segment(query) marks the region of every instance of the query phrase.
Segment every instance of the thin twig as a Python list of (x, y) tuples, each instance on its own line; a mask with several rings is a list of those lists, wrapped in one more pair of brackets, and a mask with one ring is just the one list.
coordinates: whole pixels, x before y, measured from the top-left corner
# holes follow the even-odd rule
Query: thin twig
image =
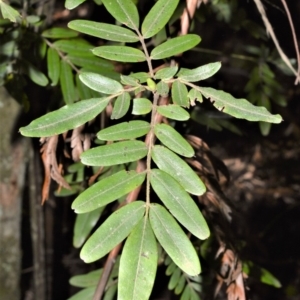
[(288, 58), (285, 54), (280, 46), (272, 27), (268, 19), (264, 8), (261, 2), (261, 0), (254, 0), (255, 3), (262, 18), (265, 25), (267, 31), (270, 35), (276, 47), (278, 52), (282, 59), (289, 68), (297, 78), (299, 77), (298, 73), (291, 64), (289, 59)]
[(300, 81), (300, 55), (299, 48), (298, 46), (296, 33), (290, 12), (285, 0), (281, 0), (287, 15), (289, 23), (291, 28), (294, 44), (297, 58), (298, 68), (298, 74), (295, 81), (295, 84), (298, 84)]

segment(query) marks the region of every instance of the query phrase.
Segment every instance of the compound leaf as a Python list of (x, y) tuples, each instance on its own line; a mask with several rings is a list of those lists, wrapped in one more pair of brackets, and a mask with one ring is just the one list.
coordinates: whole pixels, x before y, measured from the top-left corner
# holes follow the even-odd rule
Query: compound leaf
[(194, 151), (190, 144), (173, 128), (171, 126), (164, 124), (156, 124), (154, 128), (154, 132), (157, 137), (162, 143), (173, 151), (183, 156), (187, 157), (191, 157), (194, 155)]
[(138, 173), (134, 171), (128, 171), (123, 170), (101, 180), (90, 187), (83, 192), (76, 198), (72, 204), (72, 209), (74, 209), (76, 213), (86, 213), (108, 204), (127, 194), (140, 185), (141, 185), (145, 178), (145, 173)]
[(123, 87), (120, 83), (115, 80), (109, 78), (99, 74), (88, 72), (82, 72), (79, 76), (80, 80), (87, 86), (92, 89), (98, 92), (106, 94), (114, 94), (122, 91)]
[(178, 4), (179, 0), (160, 0), (155, 3), (155, 4), (151, 9), (149, 13), (146, 16), (142, 24), (142, 29), (141, 27), (142, 33), (144, 38), (149, 38), (153, 36), (161, 30), (167, 23), (170, 19), (174, 12)]
[(155, 60), (162, 59), (184, 52), (193, 48), (201, 41), (201, 39), (198, 35), (192, 34), (188, 34), (186, 35), (174, 38), (171, 39), (154, 48), (151, 52), (151, 59)]
[(201, 271), (200, 262), (197, 254), (192, 244), (178, 224), (168, 211), (162, 206), (158, 204), (152, 204), (150, 208), (150, 212), (149, 216), (151, 225), (155, 235), (161, 245), (177, 266), (181, 268), (186, 274), (193, 276), (198, 275)]
[(209, 237), (210, 232), (206, 222), (199, 209), (193, 200), (176, 180), (170, 175), (165, 172), (160, 170), (155, 169), (151, 171), (151, 185), (156, 193), (175, 218), (194, 235), (200, 239), (205, 239)]
[(87, 263), (93, 262), (103, 257), (112, 249), (125, 239), (129, 234), (135, 226), (141, 219), (145, 211), (145, 203), (142, 201), (136, 201), (126, 205), (119, 209), (109, 216), (106, 220), (93, 234), (88, 240), (83, 247), (80, 253), (80, 257)]
[(221, 68), (221, 64), (220, 62), (217, 62), (213, 63), (207, 64), (191, 70), (182, 68), (177, 75), (178, 78), (185, 81), (191, 82), (195, 82), (206, 79), (214, 75)]
[(175, 104), (174, 105), (170, 104), (171, 105), (161, 105), (157, 107), (157, 110), (159, 114), (170, 119), (181, 121), (185, 121), (189, 119), (190, 117), (189, 113), (186, 110), (179, 106)]
[(111, 117), (111, 119), (117, 119), (121, 118), (128, 112), (130, 105), (130, 100), (131, 98), (129, 93), (127, 92), (125, 92), (118, 96), (114, 104), (113, 111)]
[(102, 0), (102, 2), (106, 8), (109, 13), (117, 20), (121, 23), (133, 29), (137, 30), (139, 26), (139, 16), (138, 11), (135, 5), (132, 1), (133, 0)]
[(121, 42), (135, 42), (139, 41), (139, 37), (135, 33), (128, 29), (115, 25), (97, 22), (86, 20), (75, 20), (68, 23), (68, 27), (74, 30), (96, 37), (112, 41)]
[(124, 246), (120, 262), (118, 292), (118, 299), (127, 300), (145, 300), (149, 299), (154, 282), (157, 266), (158, 253), (157, 248), (156, 240), (149, 222), (148, 217), (143, 217), (130, 234)]
[(21, 134), (25, 136), (36, 137), (45, 137), (60, 134), (77, 127), (91, 120), (97, 116), (107, 105), (110, 99), (104, 98), (94, 98), (87, 100), (83, 100), (73, 104), (67, 105), (55, 111), (49, 113), (31, 122), (28, 126), (20, 128)]
[(133, 121), (120, 123), (116, 125), (112, 126), (111, 126), (100, 131), (97, 135), (98, 139), (103, 140), (112, 141), (126, 139), (131, 139), (143, 136), (148, 133), (150, 129), (150, 125), (148, 122), (144, 121), (135, 120)]
[(279, 115), (273, 115), (264, 107), (259, 107), (255, 106), (245, 99), (236, 99), (231, 95), (223, 91), (212, 89), (214, 88), (200, 87), (196, 87), (203, 95), (203, 96), (210, 99), (215, 107), (221, 111), (226, 113), (234, 117), (251, 121), (261, 121), (273, 123), (279, 123), (282, 121), (282, 117)]
[[(110, 60), (124, 62), (142, 62), (146, 60), (146, 58), (144, 54), (141, 50), (131, 47), (125, 46), (101, 46), (93, 49), (92, 52), (97, 56), (99, 56)], [(132, 0), (127, 0), (130, 1)]]
[(191, 168), (187, 163), (174, 153), (168, 149), (162, 146), (156, 145), (152, 151), (152, 158), (158, 167), (162, 170), (170, 175), (177, 180), (184, 189), (188, 192), (195, 195), (202, 195), (206, 190), (205, 186), (198, 176)]
[(88, 150), (81, 154), (81, 162), (86, 165), (95, 166), (108, 166), (136, 161), (146, 156), (147, 152), (147, 148), (144, 142), (140, 141), (133, 140), (131, 141), (123, 141), (107, 145), (101, 146)]

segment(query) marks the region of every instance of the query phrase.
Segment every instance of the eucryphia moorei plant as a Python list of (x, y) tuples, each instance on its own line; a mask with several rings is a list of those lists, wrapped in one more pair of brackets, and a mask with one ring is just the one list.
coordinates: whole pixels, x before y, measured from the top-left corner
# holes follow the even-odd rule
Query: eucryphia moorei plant
[[(76, 164), (74, 168), (76, 172), (82, 171), (83, 165), (92, 166), (100, 179), (78, 195), (71, 207), (78, 214), (74, 232), (74, 246), (82, 248), (80, 256), (84, 262), (91, 263), (105, 256), (126, 239), (120, 256), (110, 275), (118, 278), (117, 286), (111, 278), (106, 280), (106, 299), (112, 299), (117, 288), (118, 299), (138, 300), (149, 299), (154, 284), (160, 251), (164, 250), (173, 288), (178, 294), (182, 294), (182, 299), (198, 299), (195, 291), (201, 269), (198, 250), (191, 241), (191, 235), (200, 240), (207, 239), (210, 234), (206, 221), (191, 195), (199, 196), (206, 192), (205, 185), (194, 170), (186, 163), (185, 158), (193, 158), (195, 151), (182, 135), (167, 120), (188, 121), (190, 116), (187, 109), (197, 102), (202, 103), (203, 97), (211, 101), (217, 109), (234, 117), (254, 121), (278, 123), (283, 119), (278, 115), (272, 115), (263, 107), (256, 107), (244, 99), (237, 99), (225, 92), (195, 84), (214, 75), (222, 67), (219, 62), (212, 63), (193, 69), (179, 68), (176, 64), (165, 65), (154, 72), (153, 61), (166, 60), (196, 46), (201, 40), (198, 35), (190, 34), (169, 39), (149, 51), (145, 41), (158, 33), (168, 22), (177, 7), (179, 0), (158, 0), (140, 24), (139, 15), (135, 4), (128, 0), (101, 0), (107, 10), (122, 26), (82, 20), (71, 21), (68, 25), (70, 29), (113, 42), (113, 44), (105, 45), (92, 49), (92, 53), (102, 61), (107, 60), (135, 63), (146, 62), (148, 66), (148, 71), (119, 76), (119, 81), (106, 76), (101, 72), (80, 70), (77, 83), (83, 91), (97, 91), (100, 96), (72, 103), (71, 99), (67, 105), (36, 120), (19, 130), (24, 136), (37, 137), (44, 137), (56, 136), (77, 128), (94, 119), (103, 111), (111, 111), (110, 119), (119, 120), (130, 111), (135, 117), (129, 122), (116, 121), (116, 125), (104, 128), (97, 133), (97, 142), (102, 145), (84, 151), (80, 156), (81, 164)], [(60, 79), (63, 91), (69, 98), (67, 80), (69, 76), (62, 77), (66, 72), (57, 70), (59, 63), (59, 56), (64, 51), (63, 42), (48, 43), (49, 76), (52, 82)], [(102, 269), (88, 274), (71, 278), (71, 284), (86, 288), (78, 294), (76, 299), (90, 299), (95, 292), (98, 279), (104, 273)], [(89, 238), (89, 235), (106, 206), (116, 200), (120, 203), (119, 208), (109, 216)], [(72, 8), (83, 1), (67, 1), (68, 8)], [(43, 34), (47, 38), (55, 37), (55, 30)], [(85, 281), (93, 282), (97, 280), (92, 286), (81, 284)], [(71, 31), (58, 31), (68, 36)], [(123, 45), (133, 43), (135, 47)], [(142, 184), (145, 188), (140, 192)]]

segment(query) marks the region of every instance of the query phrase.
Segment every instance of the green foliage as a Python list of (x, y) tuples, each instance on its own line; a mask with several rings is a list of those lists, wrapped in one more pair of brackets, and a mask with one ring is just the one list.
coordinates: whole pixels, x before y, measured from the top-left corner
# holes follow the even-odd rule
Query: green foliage
[[(201, 39), (197, 34), (189, 34), (164, 40), (149, 52), (144, 40), (157, 36), (170, 20), (178, 5), (178, 0), (158, 0), (141, 23), (137, 8), (131, 0), (101, 0), (107, 11), (125, 27), (86, 20), (75, 20), (68, 23), (69, 28), (52, 28), (41, 32), (40, 41), (45, 47), (48, 75), (52, 86), (60, 85), (64, 106), (37, 119), (19, 130), (23, 136), (48, 137), (75, 130), (98, 117), (104, 111), (116, 124), (102, 129), (96, 135), (101, 146), (84, 148), (80, 156), (80, 167), (75, 170), (77, 179), (66, 181), (73, 185), (84, 180), (84, 166), (92, 166), (95, 174), (96, 167), (100, 168), (98, 181), (80, 193), (72, 204), (72, 209), (78, 214), (75, 224), (73, 242), (75, 247), (82, 247), (80, 256), (85, 263), (93, 262), (105, 256), (115, 247), (126, 239), (120, 259), (120, 265), (116, 264), (106, 287), (105, 299), (112, 299), (116, 293), (117, 285), (111, 278), (118, 277), (118, 299), (149, 299), (155, 279), (158, 259), (158, 244), (170, 257), (167, 274), (171, 275), (169, 288), (181, 295), (181, 299), (200, 299), (196, 292), (200, 292), (199, 275), (201, 268), (198, 250), (189, 237), (191, 233), (197, 241), (209, 238), (210, 230), (196, 202), (190, 195), (199, 196), (206, 192), (206, 188), (199, 175), (186, 163), (185, 158), (193, 158), (195, 150), (177, 130), (175, 121), (187, 121), (190, 117), (189, 108), (197, 102), (203, 103), (203, 97), (209, 101), (220, 111), (236, 118), (259, 122), (280, 123), (283, 119), (278, 115), (273, 115), (264, 107), (256, 107), (245, 99), (237, 99), (226, 92), (195, 84), (214, 75), (222, 67), (220, 62), (211, 63), (192, 69), (180, 68), (176, 66), (165, 66), (154, 73), (152, 60), (169, 59), (173, 56), (192, 49), (200, 43)], [(102, 270), (69, 280), (71, 284), (85, 288), (70, 299), (90, 299), (95, 291), (97, 280)], [(114, 64), (110, 61), (137, 63), (146, 62), (149, 70), (121, 76), (114, 71)], [(41, 86), (48, 86), (48, 79), (31, 60), (22, 64), (24, 71), (32, 81)], [(96, 231), (89, 236), (107, 206), (115, 201), (123, 206), (107, 216)], [(96, 47), (78, 36), (78, 32), (106, 40), (114, 43)], [(6, 56), (20, 57), (12, 38), (15, 33), (10, 36), (3, 50)], [(15, 23), (17, 16), (12, 10), (2, 13), (6, 7), (0, 1), (2, 14)], [(145, 194), (130, 200), (130, 195), (145, 182)], [(69, 0), (65, 5), (70, 9), (77, 7), (84, 1)], [(133, 166), (141, 160), (145, 162), (143, 171)], [(124, 44), (140, 42), (139, 46), (130, 47)], [(118, 121), (125, 116), (131, 118), (129, 122)], [(74, 192), (82, 190), (78, 185)], [(165, 97), (168, 102), (160, 102)], [(185, 233), (178, 222), (186, 229)]]

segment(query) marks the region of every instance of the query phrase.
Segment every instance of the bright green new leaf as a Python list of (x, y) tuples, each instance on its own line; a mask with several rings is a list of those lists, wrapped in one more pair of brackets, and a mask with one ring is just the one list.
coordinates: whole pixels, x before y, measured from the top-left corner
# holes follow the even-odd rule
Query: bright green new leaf
[(161, 81), (156, 85), (156, 89), (157, 93), (163, 97), (167, 97), (169, 94), (169, 89), (170, 91), (169, 84), (163, 81)]
[(156, 169), (151, 170), (151, 185), (156, 193), (175, 218), (186, 228), (195, 236), (202, 240), (208, 238), (210, 232), (207, 224), (199, 209), (193, 200), (176, 180), (170, 175), (163, 171)]
[(68, 23), (68, 27), (74, 30), (93, 36), (103, 39), (119, 42), (127, 42), (127, 43), (139, 41), (139, 37), (135, 33), (128, 29), (115, 25), (97, 22), (86, 20), (75, 20)]
[(189, 106), (188, 95), (188, 91), (186, 85), (181, 82), (177, 80), (175, 80), (172, 85), (172, 87), (171, 91), (173, 103), (182, 106), (187, 107)]
[(13, 8), (9, 5), (2, 1), (0, 1), (0, 8), (2, 15), (4, 19), (8, 19), (12, 22), (17, 22), (17, 18), (21, 17), (20, 16), (19, 12)]
[(32, 81), (38, 85), (42, 86), (46, 86), (48, 84), (48, 80), (46, 76), (37, 68), (35, 66), (28, 62), (25, 62), (26, 70), (27, 73), (29, 77)]
[(168, 149), (162, 146), (156, 145), (152, 150), (152, 158), (158, 167), (162, 170), (170, 175), (175, 178), (186, 191), (194, 195), (202, 195), (206, 190), (205, 186), (198, 176), (191, 168), (187, 163), (174, 153)]
[(152, 109), (152, 103), (149, 99), (145, 98), (135, 98), (134, 100), (133, 98), (133, 103), (132, 114), (135, 115), (141, 115), (148, 114)]
[(198, 275), (201, 271), (200, 262), (197, 254), (192, 244), (178, 224), (175, 220), (166, 209), (162, 206), (158, 204), (152, 204), (150, 208), (150, 212), (149, 216), (151, 225), (155, 235), (161, 245), (177, 266), (181, 268), (186, 274), (193, 276)]
[(54, 27), (43, 31), (41, 35), (46, 38), (58, 39), (67, 38), (73, 38), (78, 36), (78, 33), (74, 31), (67, 28), (64, 28)]
[(195, 101), (199, 101), (201, 103), (203, 102), (203, 98), (201, 93), (197, 90), (194, 88), (193, 88), (189, 91), (188, 96), (189, 100), (190, 98), (191, 105), (195, 105)]
[(204, 97), (209, 98), (215, 107), (221, 111), (233, 116), (234, 117), (251, 121), (261, 121), (273, 123), (279, 123), (282, 121), (282, 117), (279, 115), (273, 115), (264, 107), (258, 107), (253, 105), (245, 99), (236, 99), (231, 95), (223, 91), (212, 89), (214, 88), (200, 87), (196, 88), (202, 93)]
[(95, 226), (101, 215), (103, 210), (104, 210), (105, 206), (104, 206), (97, 209), (87, 213), (82, 214), (78, 214), (76, 217), (74, 228), (73, 241), (73, 245), (76, 249), (77, 248), (81, 247), (93, 228)]
[(77, 93), (76, 92), (75, 87), (72, 70), (70, 65), (65, 61), (61, 59), (60, 76), (60, 83), (63, 96), (64, 100), (66, 104), (70, 104), (74, 102), (75, 101), (77, 97)]
[[(124, 46), (101, 46), (93, 49), (92, 52), (97, 56), (99, 56), (113, 61), (126, 62), (141, 62), (146, 61), (146, 58), (144, 54), (141, 50), (132, 47)], [(130, 1), (132, 0), (127, 0)]]
[(124, 141), (106, 145), (97, 147), (92, 149), (88, 150), (81, 154), (81, 162), (86, 165), (95, 166), (108, 166), (136, 161), (146, 156), (147, 152), (147, 148), (144, 142), (140, 141), (133, 140), (131, 141)]
[(98, 208), (106, 205), (114, 201), (130, 192), (142, 184), (145, 178), (145, 173), (138, 173), (134, 171), (128, 171), (123, 170), (103, 179), (93, 185), (80, 194), (74, 201), (72, 204), (72, 209), (74, 209), (76, 213), (84, 213), (89, 212)]
[(140, 220), (143, 216), (145, 211), (145, 202), (141, 201), (136, 201), (126, 205), (119, 209), (109, 216), (106, 220), (95, 232), (88, 240), (83, 247), (80, 254), (81, 259), (86, 263), (94, 262), (104, 256), (112, 249), (125, 239)]
[(117, 20), (121, 23), (133, 29), (137, 30), (139, 26), (139, 16), (138, 11), (135, 5), (132, 1), (133, 0), (102, 0), (102, 2), (110, 14)]
[(103, 269), (101, 268), (102, 269), (95, 270), (85, 274), (79, 275), (74, 276), (70, 278), (69, 283), (70, 285), (83, 288), (89, 287), (96, 286), (102, 273), (103, 273)]
[(128, 111), (130, 106), (130, 101), (131, 97), (129, 93), (127, 92), (125, 92), (120, 95), (119, 95), (114, 103), (114, 106), (113, 111), (111, 117), (111, 119), (119, 119), (123, 117)]
[(71, 10), (77, 7), (81, 4), (87, 0), (66, 0), (65, 3), (65, 7), (69, 10)]
[(124, 246), (120, 262), (118, 292), (118, 300), (148, 300), (152, 290), (155, 278), (157, 266), (158, 254), (156, 240), (149, 222), (148, 217), (143, 217), (130, 234)]
[(167, 41), (156, 47), (152, 50), (150, 55), (153, 60), (163, 59), (177, 54), (182, 53), (195, 47), (201, 40), (201, 39), (198, 35), (192, 34), (188, 34), (183, 36), (173, 38)]
[(77, 300), (88, 299), (92, 299), (94, 294), (95, 294), (96, 288), (96, 286), (92, 286), (94, 287), (89, 287), (82, 290), (75, 294), (71, 297), (66, 300)]
[(154, 132), (157, 137), (162, 143), (173, 151), (183, 156), (187, 157), (191, 157), (194, 155), (194, 151), (190, 144), (173, 128), (169, 125), (163, 124), (156, 124), (154, 128)]
[(98, 92), (106, 94), (115, 94), (120, 92), (123, 90), (123, 86), (118, 82), (117, 81), (104, 76), (99, 74), (88, 72), (82, 72), (79, 76), (80, 80), (87, 86), (92, 89)]
[(88, 100), (83, 100), (73, 104), (67, 105), (55, 111), (49, 113), (31, 122), (28, 126), (20, 128), (21, 135), (32, 137), (45, 137), (60, 134), (77, 127), (93, 119), (108, 105), (109, 99), (105, 98), (93, 98)]
[(142, 33), (144, 38), (149, 38), (153, 36), (157, 33), (167, 24), (175, 10), (179, 2), (179, 0), (160, 0), (155, 3), (155, 4), (151, 9), (149, 13), (146, 16), (142, 24), (142, 29), (141, 27)]
[(51, 84), (52, 86), (56, 86), (59, 80), (60, 72), (60, 60), (57, 51), (52, 48), (49, 47), (47, 53), (47, 59), (48, 75), (52, 82)]
[(206, 79), (214, 75), (221, 68), (221, 64), (220, 62), (216, 62), (214, 63), (210, 63), (191, 70), (182, 68), (177, 75), (178, 78), (185, 81), (191, 82), (195, 82)]
[(163, 68), (159, 70), (155, 73), (155, 79), (159, 79), (164, 80), (170, 79), (174, 77), (178, 70), (178, 66), (173, 66), (175, 67), (169, 67)]
[(143, 136), (149, 132), (150, 130), (150, 125), (148, 122), (144, 121), (135, 120), (133, 121), (120, 123), (113, 126), (111, 126), (100, 131), (97, 135), (98, 139), (103, 140), (112, 141), (126, 139), (132, 139)]
[(94, 47), (84, 40), (80, 39), (69, 39), (65, 40), (59, 40), (54, 42), (53, 44), (55, 48), (61, 51), (72, 55), (83, 56), (93, 56), (92, 52), (91, 52)]
[(188, 120), (190, 117), (189, 113), (186, 110), (179, 106), (175, 104), (174, 105), (170, 104), (168, 105), (162, 105), (157, 107), (157, 109), (158, 113), (165, 117), (166, 117), (173, 120), (184, 121)]

